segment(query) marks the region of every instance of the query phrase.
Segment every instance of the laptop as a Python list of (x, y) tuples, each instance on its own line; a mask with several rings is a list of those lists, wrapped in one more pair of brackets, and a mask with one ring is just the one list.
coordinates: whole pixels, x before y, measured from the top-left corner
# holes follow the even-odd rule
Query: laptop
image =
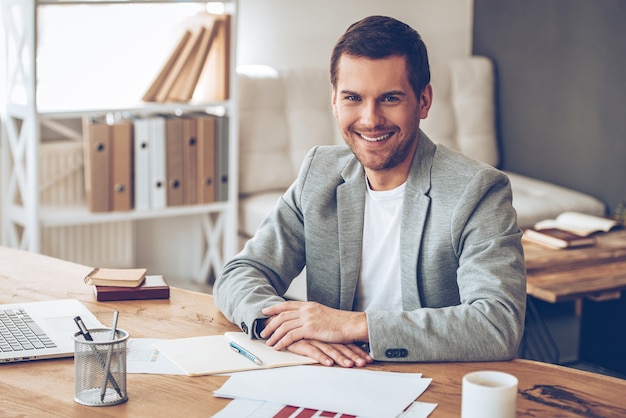
[(27, 361), (45, 359), (72, 357), (74, 353), (74, 344), (73, 335), (79, 330), (73, 318), (80, 316), (88, 329), (104, 327), (90, 311), (80, 301), (73, 299), (57, 300), (4, 304), (0, 304), (0, 363)]

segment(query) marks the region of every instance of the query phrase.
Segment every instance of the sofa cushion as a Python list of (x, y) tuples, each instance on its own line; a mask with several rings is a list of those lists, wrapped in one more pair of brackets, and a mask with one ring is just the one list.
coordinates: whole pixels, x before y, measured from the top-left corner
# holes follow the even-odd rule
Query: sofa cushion
[(239, 209), (238, 226), (240, 234), (247, 237), (251, 237), (264, 219), (274, 207), (284, 192), (284, 190), (263, 192), (242, 196), (239, 201)]
[(328, 71), (315, 69), (276, 69), (265, 66), (244, 66), (238, 68), (239, 86), (239, 123), (240, 141), (239, 192), (244, 196), (260, 192), (282, 190), (286, 189), (297, 175), (301, 163), (309, 149), (316, 145), (329, 145), (341, 140), (332, 112), (331, 101), (331, 88)]
[(531, 227), (539, 221), (546, 219), (552, 219), (562, 212), (572, 210), (599, 216), (605, 216), (605, 205), (597, 199), (589, 195), (551, 183), (510, 172), (505, 171), (510, 180), (513, 193), (513, 205), (518, 215), (518, 223), (521, 228)]

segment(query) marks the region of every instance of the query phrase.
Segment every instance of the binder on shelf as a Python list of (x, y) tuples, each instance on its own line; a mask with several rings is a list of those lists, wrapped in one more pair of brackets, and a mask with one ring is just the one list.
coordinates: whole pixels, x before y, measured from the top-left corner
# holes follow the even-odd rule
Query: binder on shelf
[(216, 118), (216, 172), (217, 170), (216, 177), (217, 182), (216, 187), (216, 201), (228, 201), (229, 175), (229, 145), (228, 116), (221, 116)]
[(196, 116), (188, 115), (183, 118), (183, 200), (185, 205), (192, 205), (198, 203), (198, 168), (197, 123)]
[(201, 116), (196, 116), (197, 128), (197, 137), (198, 141), (197, 148), (198, 158), (197, 162), (198, 166), (198, 203), (204, 204), (216, 202), (216, 183), (215, 179), (216, 173), (216, 122), (217, 118), (215, 116), (206, 114)]
[(118, 121), (111, 126), (111, 156), (110, 167), (112, 176), (111, 181), (111, 210), (116, 211), (127, 211), (133, 208), (134, 193), (133, 190), (133, 153), (134, 149), (133, 142), (133, 126), (131, 122), (126, 120), (122, 121)]
[(111, 151), (110, 128), (106, 123), (93, 120), (84, 120), (84, 131), (86, 136), (84, 140), (84, 174), (86, 198), (88, 209), (92, 212), (105, 212), (110, 211), (111, 192), (110, 169)]
[(192, 33), (190, 30), (186, 30), (183, 34), (180, 40), (170, 55), (162, 68), (142, 98), (142, 100), (148, 102), (155, 101), (159, 93), (162, 89), (167, 79), (170, 75), (176, 63), (179, 59), (181, 54), (185, 48), (191, 37)]
[(161, 117), (154, 117), (149, 119), (150, 134), (149, 161), (150, 185), (150, 207), (153, 209), (161, 209), (166, 207), (167, 203), (166, 172), (166, 156), (165, 133), (165, 119)]
[(146, 210), (150, 208), (151, 204), (150, 192), (151, 186), (150, 166), (151, 130), (151, 123), (149, 118), (138, 118), (134, 120), (134, 133), (135, 137), (134, 146), (134, 202), (136, 210)]
[(166, 196), (167, 206), (178, 206), (184, 204), (184, 183), (183, 138), (183, 119), (175, 116), (164, 117), (165, 129), (165, 152), (166, 168), (165, 172), (166, 178)]
[(229, 14), (217, 15), (212, 15), (208, 13), (204, 13), (204, 17), (207, 22), (220, 22), (216, 28), (216, 33), (210, 49), (203, 69), (192, 96), (192, 102), (198, 102), (202, 103), (227, 100), (230, 94), (229, 88), (230, 82), (231, 28), (231, 17)]

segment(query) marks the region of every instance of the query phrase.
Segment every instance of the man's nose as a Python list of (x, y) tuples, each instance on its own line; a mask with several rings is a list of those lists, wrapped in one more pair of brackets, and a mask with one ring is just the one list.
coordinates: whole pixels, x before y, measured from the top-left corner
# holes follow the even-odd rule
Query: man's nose
[(385, 119), (381, 111), (380, 107), (378, 103), (374, 101), (368, 101), (363, 104), (361, 109), (361, 113), (360, 117), (362, 125), (373, 128), (377, 126), (384, 125)]

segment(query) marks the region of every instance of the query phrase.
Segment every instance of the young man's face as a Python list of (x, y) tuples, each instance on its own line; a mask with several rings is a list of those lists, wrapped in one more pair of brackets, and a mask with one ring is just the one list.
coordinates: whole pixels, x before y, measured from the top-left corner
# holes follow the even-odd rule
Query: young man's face
[(374, 177), (381, 175), (389, 180), (389, 188), (397, 186), (406, 180), (419, 135), (419, 120), (427, 116), (431, 101), (432, 91), (429, 85), (417, 99), (408, 79), (405, 58), (396, 56), (376, 60), (343, 54), (338, 63), (337, 79), (332, 98), (334, 112), (345, 141), (365, 168), (371, 185)]

